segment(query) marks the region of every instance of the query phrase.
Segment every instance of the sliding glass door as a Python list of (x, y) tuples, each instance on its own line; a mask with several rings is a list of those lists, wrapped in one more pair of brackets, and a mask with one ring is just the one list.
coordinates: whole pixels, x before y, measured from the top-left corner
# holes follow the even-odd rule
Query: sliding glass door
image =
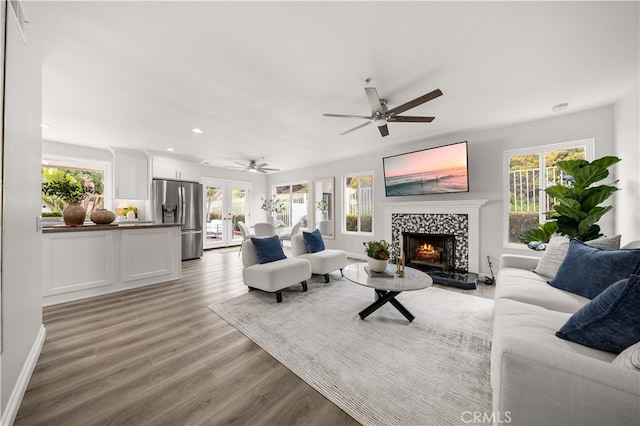
[(250, 183), (204, 178), (203, 182), (206, 227), (205, 249), (239, 245), (243, 240), (237, 224), (238, 221), (246, 222), (246, 215), (249, 210)]

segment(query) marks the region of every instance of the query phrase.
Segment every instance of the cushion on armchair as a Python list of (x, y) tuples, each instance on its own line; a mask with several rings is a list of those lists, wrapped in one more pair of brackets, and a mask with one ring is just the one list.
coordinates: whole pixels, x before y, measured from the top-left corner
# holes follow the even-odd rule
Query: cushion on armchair
[(303, 231), (303, 240), (307, 250), (310, 253), (314, 253), (319, 252), (325, 250), (325, 247), (322, 235), (318, 229), (317, 229), (312, 232)]
[(259, 237), (252, 237), (251, 240), (255, 248), (259, 264), (270, 263), (279, 260), (286, 259), (286, 256), (283, 251), (279, 237), (275, 236), (258, 238)]

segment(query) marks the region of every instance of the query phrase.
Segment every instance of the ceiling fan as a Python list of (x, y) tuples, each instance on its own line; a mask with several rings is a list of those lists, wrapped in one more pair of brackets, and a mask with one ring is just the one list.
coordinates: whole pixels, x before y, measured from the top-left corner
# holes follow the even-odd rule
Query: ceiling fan
[(400, 116), (399, 114), (441, 96), (442, 92), (438, 89), (417, 98), (392, 109), (387, 109), (386, 100), (379, 98), (376, 89), (372, 87), (365, 87), (365, 91), (372, 109), (372, 114), (369, 116), (334, 114), (322, 114), (326, 117), (345, 118), (357, 118), (366, 119), (367, 122), (339, 134), (344, 135), (371, 124), (375, 124), (378, 128), (382, 137), (389, 135), (387, 123), (392, 122), (430, 122), (436, 117), (405, 116)]
[(278, 171), (281, 169), (271, 168), (267, 168), (268, 164), (264, 163), (258, 164), (256, 160), (249, 160), (249, 164), (245, 164), (238, 162), (233, 162), (241, 166), (240, 167), (236, 166), (226, 166), (224, 167), (235, 169), (243, 169), (241, 170), (252, 172), (267, 173), (270, 171)]

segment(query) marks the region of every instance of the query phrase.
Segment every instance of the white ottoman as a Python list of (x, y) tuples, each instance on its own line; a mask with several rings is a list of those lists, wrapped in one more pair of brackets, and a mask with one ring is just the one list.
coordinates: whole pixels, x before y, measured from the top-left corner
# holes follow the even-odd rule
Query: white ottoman
[(340, 270), (342, 275), (342, 270), (347, 264), (347, 258), (346, 254), (343, 250), (325, 249), (321, 251), (313, 253), (308, 253), (302, 234), (297, 234), (291, 239), (292, 247), (292, 252), (297, 259), (307, 259), (311, 264), (311, 270), (313, 274), (317, 274), (324, 275), (325, 283), (329, 283), (329, 272)]
[(277, 303), (282, 302), (282, 295), (281, 290), (298, 283), (302, 284), (303, 291), (307, 290), (307, 281), (312, 275), (310, 262), (308, 260), (299, 258), (287, 258), (268, 263), (260, 264), (252, 241), (249, 238), (242, 243), (243, 279), (244, 283), (251, 289), (258, 289), (276, 294)]

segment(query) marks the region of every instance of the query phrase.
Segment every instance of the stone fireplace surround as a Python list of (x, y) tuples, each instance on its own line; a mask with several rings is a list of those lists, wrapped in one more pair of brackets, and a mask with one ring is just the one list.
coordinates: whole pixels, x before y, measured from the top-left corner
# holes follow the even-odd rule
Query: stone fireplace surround
[(451, 200), (449, 201), (433, 201), (381, 203), (381, 206), (384, 210), (384, 239), (391, 242), (398, 247), (402, 247), (402, 232), (418, 232), (440, 234), (453, 234), (456, 238), (456, 268), (478, 273), (480, 267), (479, 256), (479, 219), (480, 207), (489, 200)]

